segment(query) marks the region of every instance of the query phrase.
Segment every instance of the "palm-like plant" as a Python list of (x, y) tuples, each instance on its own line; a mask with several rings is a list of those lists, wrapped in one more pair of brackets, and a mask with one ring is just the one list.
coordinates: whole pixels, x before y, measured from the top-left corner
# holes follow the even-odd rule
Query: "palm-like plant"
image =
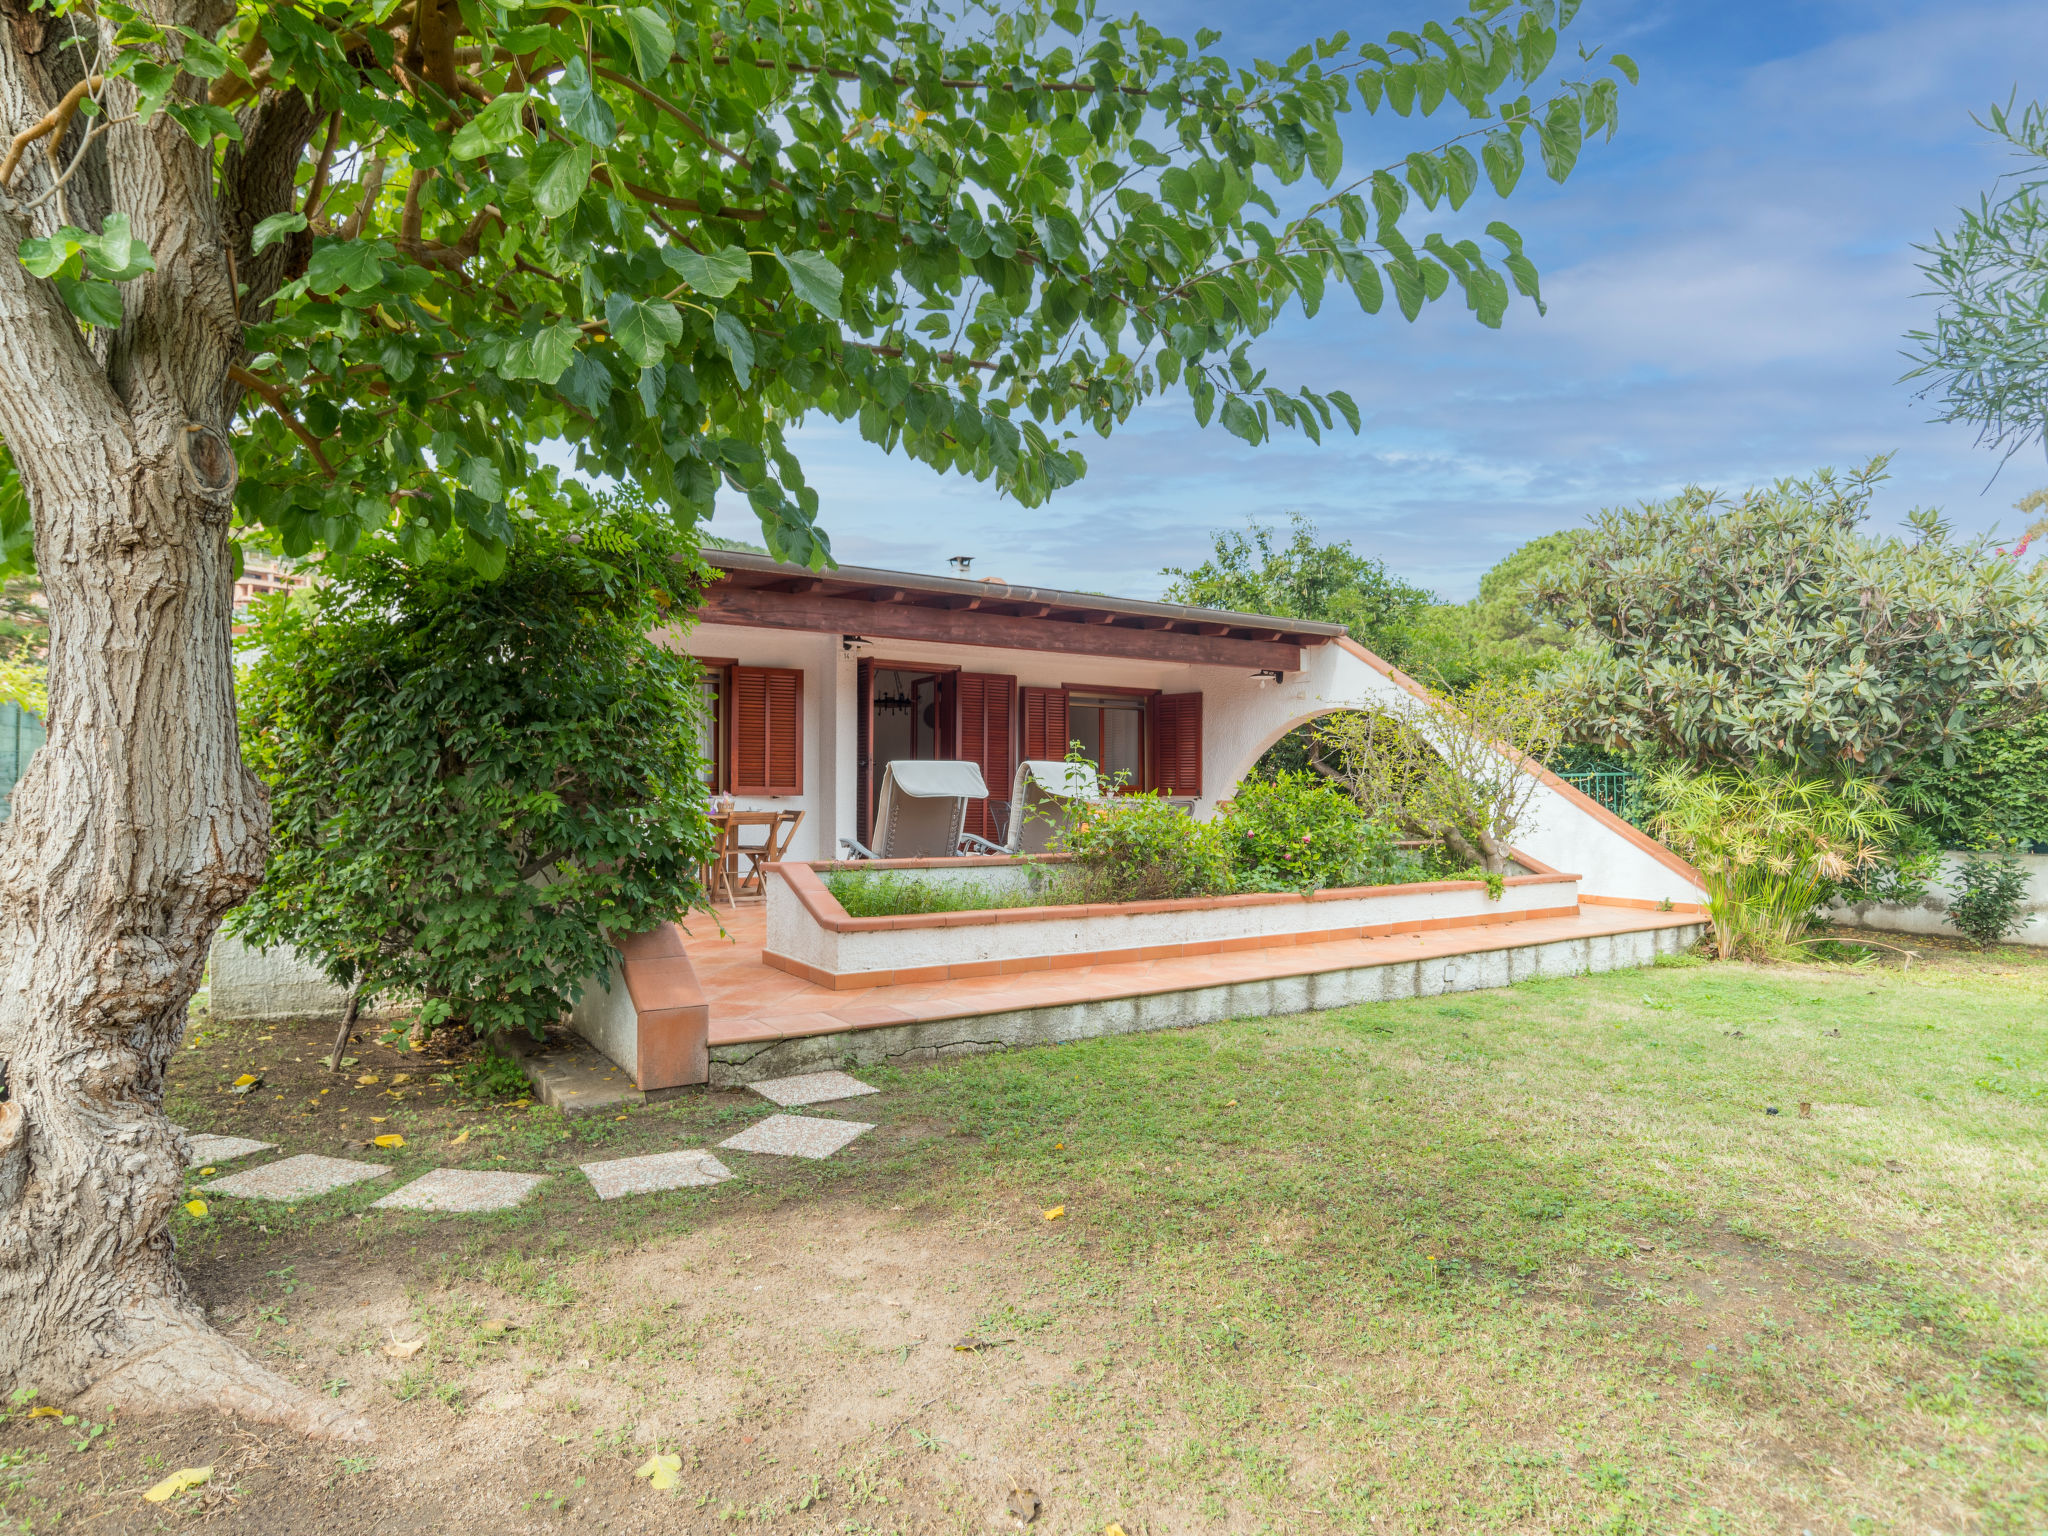
[(1666, 769), (1651, 775), (1645, 788), (1656, 811), (1653, 829), (1665, 842), (1693, 862), (1704, 879), (1719, 958), (1773, 959), (1804, 932), (1833, 886), (1882, 859), (1884, 842), (1899, 821), (1873, 782), (1800, 776), (1772, 766), (1745, 771)]

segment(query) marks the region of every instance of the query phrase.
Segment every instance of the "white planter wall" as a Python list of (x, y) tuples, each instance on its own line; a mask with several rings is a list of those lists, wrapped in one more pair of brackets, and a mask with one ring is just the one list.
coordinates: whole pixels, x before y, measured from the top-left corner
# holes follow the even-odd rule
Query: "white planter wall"
[[(1847, 906), (1837, 903), (1829, 908), (1828, 918), (1840, 924), (1896, 933), (1961, 936), (1947, 918), (1950, 885), (1965, 856), (1946, 852), (1926, 898), (1921, 903), (1910, 906), (1870, 903)], [(2004, 942), (2048, 948), (2048, 893), (2048, 855), (2024, 854), (2017, 856), (2030, 875), (2027, 909), (2034, 917)]]
[[(803, 970), (840, 977), (911, 972), (1100, 956), (1103, 964), (1145, 953), (1263, 947), (1267, 943), (1357, 936), (1360, 929), (1404, 930), (1513, 920), (1577, 909), (1577, 882), (1574, 876), (1512, 876), (1496, 901), (1480, 882), (1444, 882), (1372, 888), (1361, 892), (1219, 898), (877, 918), (847, 918), (820, 884), (807, 900), (796, 884), (818, 879), (807, 864), (772, 865), (767, 894), (767, 953)], [(915, 875), (1014, 881), (1017, 866), (991, 862), (959, 873), (918, 870)]]

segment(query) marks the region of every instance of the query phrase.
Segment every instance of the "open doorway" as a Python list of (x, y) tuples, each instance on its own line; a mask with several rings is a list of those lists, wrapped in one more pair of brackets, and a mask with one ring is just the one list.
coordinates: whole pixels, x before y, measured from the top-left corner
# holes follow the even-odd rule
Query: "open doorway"
[(869, 840), (881, 785), (888, 765), (895, 761), (948, 759), (954, 755), (956, 733), (954, 668), (920, 668), (864, 659), (860, 662), (857, 707), (859, 750), (857, 834), (862, 843)]
[(876, 669), (873, 688), (874, 780), (878, 786), (889, 763), (901, 760), (934, 760), (946, 755), (941, 749), (943, 738), (949, 736), (943, 709), (946, 674), (887, 668)]

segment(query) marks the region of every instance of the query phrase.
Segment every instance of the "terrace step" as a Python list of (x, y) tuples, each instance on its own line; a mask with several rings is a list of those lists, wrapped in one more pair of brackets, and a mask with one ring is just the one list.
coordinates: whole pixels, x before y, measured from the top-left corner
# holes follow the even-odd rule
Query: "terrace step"
[(1502, 986), (1529, 979), (1630, 968), (1691, 947), (1706, 926), (1698, 913), (1648, 911), (1587, 901), (1573, 915), (1213, 955), (1019, 971), (1010, 974), (856, 990), (825, 988), (762, 963), (765, 917), (760, 906), (725, 913), (726, 936), (691, 940), (689, 955), (710, 1008), (710, 1073), (713, 1087), (829, 1068), (920, 1059)]

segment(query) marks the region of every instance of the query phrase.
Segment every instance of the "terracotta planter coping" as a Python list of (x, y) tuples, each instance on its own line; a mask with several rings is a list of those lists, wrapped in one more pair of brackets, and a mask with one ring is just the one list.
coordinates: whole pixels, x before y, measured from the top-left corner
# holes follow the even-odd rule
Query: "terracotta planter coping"
[(835, 972), (764, 949), (761, 963), (831, 990), (846, 991), (969, 980), (993, 976), (1109, 966), (1150, 961), (1191, 959), (1256, 950), (1288, 948), (1460, 929), (1504, 927), (1532, 921), (1576, 917), (1580, 908), (1576, 904), (1547, 908), (1415, 919), (1312, 931), (1082, 951), (865, 971)]
[[(1298, 892), (1264, 892), (1122, 903), (1059, 905), (863, 918), (851, 918), (819, 877), (816, 871), (884, 867), (955, 867), (961, 865), (1005, 866), (1041, 863), (1038, 859), (991, 856), (977, 859), (941, 860), (784, 862), (767, 865), (768, 872), (782, 878), (816, 924), (831, 932), (852, 933), (1048, 921), (1321, 902), (1376, 896), (1486, 889), (1486, 881), (1442, 881)], [(1505, 886), (1577, 883), (1579, 875), (1544, 873), (1503, 877)]]

